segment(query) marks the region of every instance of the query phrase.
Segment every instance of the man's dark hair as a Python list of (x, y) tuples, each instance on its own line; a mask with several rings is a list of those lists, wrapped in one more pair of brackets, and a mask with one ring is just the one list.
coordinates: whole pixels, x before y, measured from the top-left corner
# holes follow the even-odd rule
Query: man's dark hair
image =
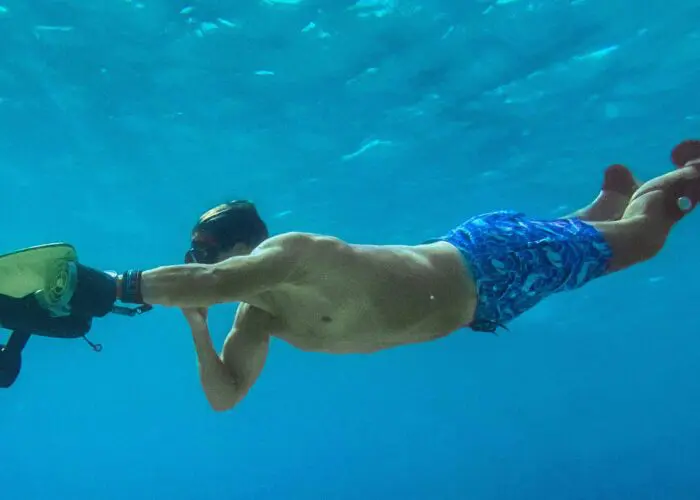
[(245, 244), (253, 248), (269, 237), (268, 229), (260, 217), (256, 208), (252, 202), (244, 200), (237, 200), (222, 204), (207, 211), (200, 217), (193, 230), (193, 234), (200, 232), (209, 234), (216, 239), (222, 250), (229, 250), (239, 243)]

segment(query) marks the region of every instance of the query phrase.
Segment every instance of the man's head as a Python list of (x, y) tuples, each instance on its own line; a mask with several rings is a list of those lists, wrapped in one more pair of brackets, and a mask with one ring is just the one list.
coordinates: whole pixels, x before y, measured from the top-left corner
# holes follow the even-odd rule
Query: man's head
[(201, 216), (192, 231), (191, 240), (191, 247), (185, 258), (185, 262), (213, 263), (222, 261), (233, 256), (247, 255), (258, 245), (269, 236), (267, 227), (260, 217), (254, 204), (248, 201), (232, 201), (210, 209)]

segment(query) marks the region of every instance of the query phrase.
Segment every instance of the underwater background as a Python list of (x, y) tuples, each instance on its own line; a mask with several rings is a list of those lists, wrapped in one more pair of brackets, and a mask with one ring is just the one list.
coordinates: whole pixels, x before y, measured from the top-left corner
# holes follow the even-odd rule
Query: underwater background
[[(181, 262), (198, 215), (215, 204), (240, 197), (254, 201), (273, 234), (293, 230), (332, 234), (353, 243), (416, 243), (442, 234), (471, 215), (505, 207), (544, 217), (563, 215), (597, 196), (604, 166), (622, 161), (643, 180), (670, 170), (669, 150), (682, 139), (700, 137), (700, 4), (687, 0), (635, 2), (620, 0), (317, 0), (247, 1), (199, 0), (15, 0), (0, 2), (0, 173), (1, 253), (57, 240), (74, 243), (84, 264), (119, 271)], [(344, 356), (304, 353), (276, 340), (259, 382), (240, 405), (226, 414), (210, 410), (200, 389), (190, 331), (178, 309), (159, 309), (138, 318), (110, 317), (95, 320), (89, 339), (105, 347), (96, 354), (81, 340), (32, 339), (25, 350), (23, 372), (14, 387), (0, 393), (0, 499), (233, 499), (424, 500), (700, 499), (700, 353), (699, 288), (700, 213), (678, 224), (663, 253), (651, 262), (550, 299), (494, 336), (463, 330), (441, 340), (368, 355)], [(235, 306), (219, 306), (212, 311), (211, 326), (218, 347), (227, 333)]]

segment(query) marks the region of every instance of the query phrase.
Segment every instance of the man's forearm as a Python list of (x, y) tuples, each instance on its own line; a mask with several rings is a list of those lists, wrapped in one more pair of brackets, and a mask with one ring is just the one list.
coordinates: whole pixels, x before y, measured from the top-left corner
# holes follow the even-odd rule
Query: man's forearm
[(193, 330), (192, 333), (197, 355), (200, 380), (207, 399), (214, 410), (219, 411), (224, 411), (233, 407), (240, 399), (237, 381), (235, 377), (226, 367), (214, 349), (209, 332)]
[[(187, 265), (163, 266), (142, 273), (140, 280), (140, 294), (144, 303), (154, 305), (185, 307), (206, 307), (223, 302), (220, 283), (221, 279), (219, 274), (214, 266), (206, 265), (189, 264)], [(124, 295), (123, 286), (123, 278), (118, 280), (118, 298), (122, 299)]]
[[(54, 302), (69, 303), (72, 311), (86, 317), (101, 317), (113, 311), (116, 300), (128, 304), (175, 306), (186, 308), (208, 307), (216, 304), (232, 302), (242, 302), (267, 286), (269, 281), (264, 273), (258, 273), (254, 265), (257, 260), (246, 257), (242, 257), (211, 265), (192, 264), (160, 267), (146, 271), (129, 270), (120, 275), (99, 270), (79, 264), (75, 266), (70, 281), (75, 286), (63, 286), (63, 291)], [(64, 278), (56, 276), (57, 284)]]
[(175, 306), (184, 308), (199, 307), (208, 307), (215, 304), (231, 302), (244, 302), (249, 298), (275, 285), (291, 273), (287, 268), (277, 264), (278, 260), (265, 257), (276, 254), (268, 252), (242, 257), (235, 257), (214, 265), (196, 264), (165, 266), (142, 272), (134, 271), (125, 274), (121, 280), (123, 289), (118, 298), (153, 305)]

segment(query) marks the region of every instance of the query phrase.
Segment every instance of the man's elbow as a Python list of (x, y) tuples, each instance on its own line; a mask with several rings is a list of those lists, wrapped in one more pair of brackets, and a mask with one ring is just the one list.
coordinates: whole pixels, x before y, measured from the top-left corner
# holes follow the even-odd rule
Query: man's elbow
[(242, 390), (241, 384), (232, 378), (226, 381), (227, 383), (221, 384), (216, 387), (204, 387), (207, 400), (211, 408), (217, 412), (224, 412), (233, 409), (243, 398), (246, 394), (248, 390)]
[(221, 413), (225, 412), (234, 408), (237, 402), (227, 402), (213, 401), (209, 401), (211, 408), (216, 412)]
[(217, 395), (216, 398), (209, 394), (207, 394), (207, 399), (210, 406), (215, 412), (225, 412), (232, 409), (237, 405), (241, 398), (236, 394)]
[(231, 409), (238, 404), (247, 392), (246, 386), (240, 378), (232, 375), (218, 359), (214, 366), (209, 366), (209, 370), (205, 369), (204, 365), (200, 365), (200, 380), (203, 391), (210, 406), (215, 412), (223, 412)]

